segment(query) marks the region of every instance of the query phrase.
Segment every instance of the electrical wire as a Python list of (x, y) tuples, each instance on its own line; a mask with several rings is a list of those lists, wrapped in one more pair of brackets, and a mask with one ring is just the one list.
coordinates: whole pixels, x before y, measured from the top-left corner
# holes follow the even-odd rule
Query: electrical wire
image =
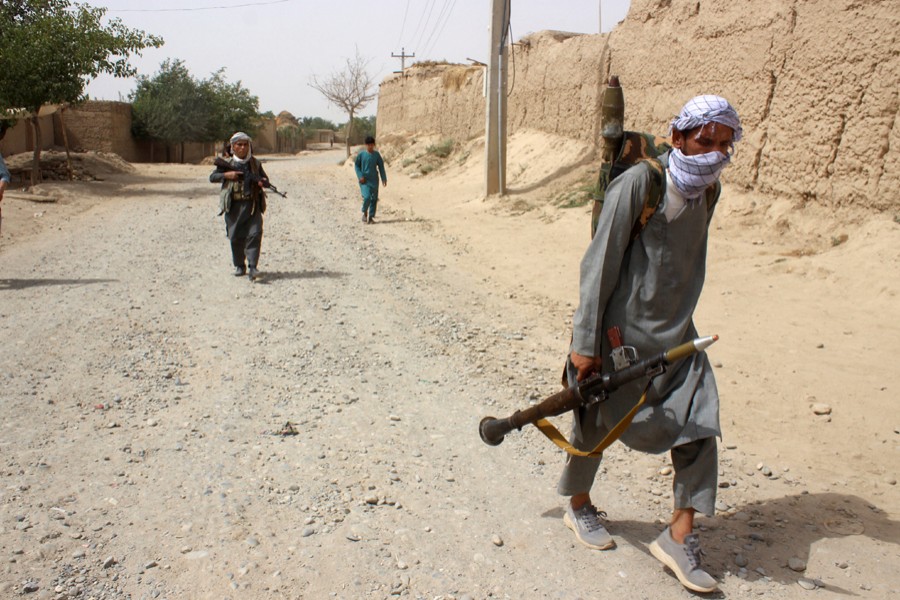
[[(444, 29), (449, 21), (456, 3), (456, 0), (445, 0), (445, 3), (438, 17), (438, 21), (435, 25), (435, 27), (425, 44), (426, 48), (425, 54), (429, 55), (439, 40), (442, 34)], [(434, 39), (434, 43), (429, 44), (433, 38)], [(441, 16), (443, 16), (443, 21), (441, 24)], [(444, 9), (447, 9), (445, 14)]]
[[(436, 0), (431, 0), (429, 3), (427, 15), (425, 19), (424, 25), (419, 31), (419, 36), (416, 45), (417, 47), (421, 46), (422, 38), (423, 38), (429, 22), (435, 3), (436, 5)], [(423, 14), (424, 17), (424, 11)]]
[(279, 4), (294, 1), (292, 0), (270, 0), (268, 1), (258, 2), (224, 6), (224, 5), (200, 7), (165, 8), (149, 9), (108, 9), (107, 13), (142, 12), (180, 12), (233, 9), (237, 8), (254, 7), (268, 5)]
[[(511, 71), (512, 77), (512, 81), (509, 88), (507, 92), (507, 98), (511, 97), (513, 91), (515, 86), (516, 73), (515, 62), (515, 44), (511, 42), (509, 45), (509, 52), (511, 60), (512, 66)], [(511, 22), (508, 23), (509, 33), (509, 38), (513, 40), (513, 36), (511, 26)]]
[(402, 23), (400, 33), (398, 40), (397, 45), (400, 45), (403, 40), (403, 34), (405, 30), (405, 26), (407, 18), (410, 2), (410, 0), (407, 0), (406, 6)]

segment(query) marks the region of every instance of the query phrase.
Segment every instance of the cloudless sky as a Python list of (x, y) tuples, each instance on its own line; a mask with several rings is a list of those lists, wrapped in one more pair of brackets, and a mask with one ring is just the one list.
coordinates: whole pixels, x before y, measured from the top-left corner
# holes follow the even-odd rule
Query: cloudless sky
[[(326, 102), (309, 84), (313, 75), (322, 79), (342, 69), (358, 48), (377, 84), (401, 66), (401, 60), (390, 55), (405, 52), (416, 56), (407, 60), (407, 66), (419, 60), (440, 60), (468, 64), (468, 58), (487, 63), (492, 0), (157, 0), (88, 0), (87, 4), (108, 8), (107, 18), (120, 18), (126, 26), (164, 37), (165, 43), (160, 49), (149, 49), (131, 60), (142, 75), (153, 76), (166, 58), (182, 59), (193, 76), (201, 80), (223, 66), (227, 82), (238, 81), (259, 99), (260, 110), (277, 114), (285, 109), (297, 117), (318, 116), (340, 123), (346, 121), (346, 114)], [(555, 30), (597, 34), (601, 22), (599, 11), (601, 6), (604, 33), (625, 17), (631, 0), (511, 0), (511, 28), (514, 41), (539, 30)], [(126, 100), (135, 87), (135, 80), (101, 76), (89, 85), (86, 92), (95, 100)], [(361, 114), (375, 115), (375, 100)]]

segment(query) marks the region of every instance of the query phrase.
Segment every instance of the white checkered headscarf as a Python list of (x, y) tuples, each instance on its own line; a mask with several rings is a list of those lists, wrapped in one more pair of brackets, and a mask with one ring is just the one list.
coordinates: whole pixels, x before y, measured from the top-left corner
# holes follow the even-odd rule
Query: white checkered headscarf
[[(668, 172), (675, 186), (687, 200), (698, 198), (706, 189), (717, 181), (722, 171), (730, 162), (732, 156), (716, 151), (702, 154), (686, 155), (678, 148), (674, 148), (669, 154), (669, 163)], [(702, 95), (692, 99), (685, 104), (680, 113), (671, 123), (670, 130), (685, 132), (709, 125), (721, 124), (730, 128), (733, 132), (732, 142), (740, 140), (743, 135), (739, 116), (733, 107), (723, 98), (713, 95)]]
[(701, 95), (691, 99), (685, 104), (676, 118), (672, 120), (670, 127), (670, 135), (673, 128), (683, 132), (691, 130), (709, 123), (719, 123), (729, 127), (734, 131), (733, 138), (734, 143), (741, 140), (743, 134), (739, 116), (736, 110), (722, 97), (714, 95)]

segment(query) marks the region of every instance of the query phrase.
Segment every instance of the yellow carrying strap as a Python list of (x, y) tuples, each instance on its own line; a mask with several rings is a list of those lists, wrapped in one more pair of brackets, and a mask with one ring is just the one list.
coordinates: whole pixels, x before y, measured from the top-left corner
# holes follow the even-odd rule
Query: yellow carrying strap
[(602, 456), (603, 451), (619, 438), (630, 425), (637, 412), (644, 403), (652, 383), (652, 379), (647, 384), (638, 402), (608, 433), (593, 450), (587, 452), (576, 449), (559, 431), (555, 426), (546, 419), (539, 419), (533, 423), (544, 435), (560, 448), (571, 455), (582, 457), (598, 457)]

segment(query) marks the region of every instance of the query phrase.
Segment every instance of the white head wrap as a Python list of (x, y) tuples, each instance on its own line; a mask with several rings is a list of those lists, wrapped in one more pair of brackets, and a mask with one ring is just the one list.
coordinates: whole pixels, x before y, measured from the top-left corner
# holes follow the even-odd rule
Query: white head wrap
[[(688, 199), (698, 198), (705, 189), (717, 181), (722, 171), (730, 162), (731, 157), (718, 151), (688, 156), (675, 147), (669, 154), (669, 173), (676, 188)], [(693, 98), (685, 104), (680, 113), (670, 124), (670, 134), (673, 129), (684, 132), (704, 126), (711, 123), (725, 125), (733, 130), (732, 142), (740, 141), (743, 133), (739, 117), (735, 109), (724, 98), (714, 95), (702, 95)]]
[(692, 98), (684, 105), (679, 114), (670, 124), (670, 135), (672, 129), (683, 131), (691, 130), (709, 123), (719, 123), (729, 127), (734, 131), (733, 138), (734, 143), (741, 140), (743, 134), (739, 116), (736, 110), (722, 97), (714, 95), (703, 95)]
[(229, 143), (233, 144), (238, 141), (245, 141), (249, 142), (252, 141), (249, 135), (240, 131), (233, 134), (230, 139)]
[(239, 163), (244, 163), (249, 160), (252, 155), (252, 149), (249, 144), (252, 141), (249, 135), (243, 132), (237, 132), (230, 138), (229, 142), (232, 146), (236, 142), (240, 141), (244, 141), (248, 142), (248, 147), (248, 152), (246, 157), (242, 159), (237, 157), (232, 150), (232, 160), (233, 160)]

